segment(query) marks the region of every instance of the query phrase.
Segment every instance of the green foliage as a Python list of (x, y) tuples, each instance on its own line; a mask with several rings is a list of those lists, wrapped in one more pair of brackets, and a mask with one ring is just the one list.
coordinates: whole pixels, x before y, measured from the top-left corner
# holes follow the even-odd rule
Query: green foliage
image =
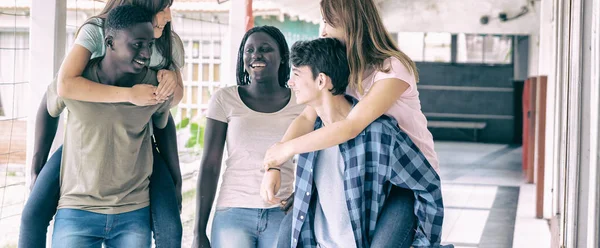
[(204, 144), (204, 127), (197, 123), (192, 123), (190, 126), (190, 130), (191, 136), (188, 140), (186, 144), (186, 148), (192, 148), (194, 147), (203, 148)]
[(187, 127), (190, 122), (190, 119), (188, 118), (184, 118), (180, 123), (176, 125), (176, 130), (178, 131)]
[(203, 121), (195, 122), (191, 122), (189, 118), (184, 118), (180, 123), (176, 125), (177, 132), (188, 129), (191, 135), (187, 141), (185, 145), (186, 148), (202, 149), (204, 145), (204, 138), (205, 122)]
[(186, 202), (187, 200), (194, 199), (196, 195), (196, 189), (194, 186), (194, 188), (187, 191), (182, 194), (182, 201)]
[(178, 107), (177, 106), (172, 108), (171, 107), (170, 112), (172, 116), (173, 117), (177, 116), (178, 111)]

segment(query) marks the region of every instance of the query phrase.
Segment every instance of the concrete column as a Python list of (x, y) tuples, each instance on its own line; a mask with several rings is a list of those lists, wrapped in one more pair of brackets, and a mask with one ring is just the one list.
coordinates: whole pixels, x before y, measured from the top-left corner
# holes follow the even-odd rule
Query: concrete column
[(557, 17), (558, 6), (554, 6), (552, 1), (540, 1), (540, 24), (538, 54), (537, 58), (538, 64), (537, 75), (547, 75), (548, 79), (547, 86), (546, 119), (545, 166), (544, 207), (544, 218), (549, 219), (559, 213), (559, 194), (560, 190), (559, 185), (560, 180), (559, 151), (558, 153), (561, 138), (560, 129), (561, 117), (558, 108), (562, 103), (559, 101), (561, 93), (557, 90), (559, 80), (557, 80), (557, 54), (559, 50), (556, 48), (558, 38), (557, 31), (558, 15)]
[(513, 46), (514, 50), (513, 55), (514, 77), (515, 80), (524, 80), (527, 78), (528, 70), (529, 43), (529, 36), (515, 36), (513, 40)]
[(230, 0), (229, 21), (227, 36), (225, 40), (226, 52), (223, 57), (223, 64), (224, 66), (223, 71), (228, 73), (225, 73), (223, 78), (227, 85), (236, 85), (236, 66), (239, 46), (246, 30), (246, 9), (239, 6), (245, 6), (247, 0)]
[[(66, 1), (58, 0), (32, 0), (31, 5), (30, 38), (29, 42), (30, 46), (29, 52), (31, 73), (30, 78), (29, 112), (27, 126), (27, 154), (26, 165), (27, 185), (29, 185), (29, 176), (33, 150), (35, 123), (36, 114), (40, 101), (48, 86), (55, 77), (59, 69), (65, 54), (66, 30), (66, 18), (67, 14)], [(56, 136), (57, 138), (53, 148), (55, 151), (57, 143), (62, 143), (62, 128), (60, 128)]]

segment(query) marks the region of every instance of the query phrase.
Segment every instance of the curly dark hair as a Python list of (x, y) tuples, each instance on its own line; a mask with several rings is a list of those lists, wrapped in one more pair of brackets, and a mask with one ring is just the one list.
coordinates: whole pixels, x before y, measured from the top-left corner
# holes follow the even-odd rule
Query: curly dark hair
[(278, 28), (271, 26), (258, 26), (251, 29), (247, 31), (242, 40), (238, 52), (236, 71), (237, 83), (239, 85), (245, 85), (250, 84), (250, 79), (248, 73), (245, 71), (244, 66), (243, 58), (244, 54), (244, 48), (248, 37), (254, 33), (258, 32), (262, 32), (270, 36), (275, 40), (278, 45), (279, 50), (282, 63), (279, 68), (278, 75), (278, 79), (280, 87), (287, 87), (287, 82), (289, 79), (290, 73), (289, 52), (289, 48), (287, 44), (286, 40), (284, 36)]
[(125, 29), (139, 23), (152, 23), (153, 14), (141, 7), (136, 6), (132, 5), (124, 5), (115, 8), (110, 11), (106, 19), (105, 28), (107, 34), (110, 34), (117, 30)]

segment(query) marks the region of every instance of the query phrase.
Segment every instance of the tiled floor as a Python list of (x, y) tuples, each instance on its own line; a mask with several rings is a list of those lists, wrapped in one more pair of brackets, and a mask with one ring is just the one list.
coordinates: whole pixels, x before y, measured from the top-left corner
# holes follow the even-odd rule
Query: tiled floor
[[(441, 174), (445, 207), (445, 218), (443, 227), (442, 240), (444, 244), (453, 243), (456, 248), (467, 247), (522, 248), (529, 247), (544, 248), (549, 247), (550, 238), (547, 224), (545, 220), (534, 219), (534, 186), (525, 184), (523, 178), (521, 168), (521, 148), (507, 145), (453, 142), (436, 142), (435, 147), (441, 162)], [(193, 212), (184, 211), (184, 247), (190, 247), (192, 235)], [(194, 210), (193, 202), (183, 209)], [(196, 180), (190, 180), (189, 187), (194, 187)]]
[[(442, 244), (453, 244), (457, 247), (549, 247), (549, 232), (544, 220), (538, 220), (533, 217), (534, 194), (532, 194), (533, 186), (524, 183), (521, 168), (521, 148), (513, 146), (488, 144), (448, 142), (436, 142), (436, 148), (440, 162), (443, 194), (445, 206), (445, 215), (442, 238)], [(536, 237), (527, 234), (538, 234)], [(514, 230), (523, 230), (518, 233)]]
[[(535, 185), (524, 183), (521, 168), (521, 148), (504, 145), (474, 143), (436, 142), (436, 148), (441, 164), (442, 189), (445, 206), (445, 216), (442, 237), (443, 244), (451, 243), (458, 247), (513, 247), (518, 248), (533, 247), (548, 248), (550, 239), (547, 221), (534, 218)], [(188, 191), (188, 196), (184, 202), (182, 217), (184, 224), (184, 247), (190, 247), (193, 233), (193, 219), (195, 210), (194, 191), (196, 184), (195, 175), (184, 182), (184, 192)], [(0, 224), (0, 243), (11, 241), (16, 242), (16, 233), (18, 229), (18, 215), (11, 218), (4, 218)], [(199, 163), (182, 164), (182, 172), (193, 175)], [(19, 197), (1, 197), (5, 201), (23, 197), (24, 186), (19, 185), (20, 190), (8, 190)], [(1, 214), (5, 216), (12, 213), (6, 207)], [(0, 181), (1, 184), (9, 184), (10, 180), (5, 182)], [(9, 177), (0, 176), (0, 179)]]

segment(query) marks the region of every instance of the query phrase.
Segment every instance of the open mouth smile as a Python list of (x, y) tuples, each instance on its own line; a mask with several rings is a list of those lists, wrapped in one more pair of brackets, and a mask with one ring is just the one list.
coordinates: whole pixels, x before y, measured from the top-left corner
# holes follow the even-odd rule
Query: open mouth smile
[(147, 64), (146, 62), (142, 60), (134, 59), (134, 63), (135, 61), (136, 63), (141, 65), (144, 66)]
[(250, 64), (250, 67), (254, 69), (261, 69), (265, 67), (266, 67), (266, 63), (262, 62), (254, 62)]

